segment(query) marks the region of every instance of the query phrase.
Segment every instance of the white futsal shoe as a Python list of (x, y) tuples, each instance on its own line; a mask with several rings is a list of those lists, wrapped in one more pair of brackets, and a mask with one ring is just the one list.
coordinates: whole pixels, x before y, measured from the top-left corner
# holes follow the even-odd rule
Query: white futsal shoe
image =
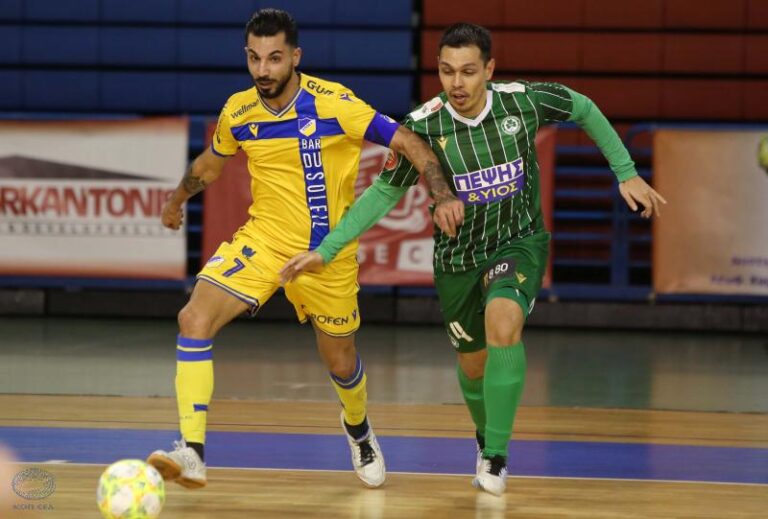
[(479, 476), (481, 471), (483, 470), (483, 448), (482, 450), (478, 444), (477, 449), (477, 456), (475, 459), (475, 477)]
[(503, 495), (506, 487), (507, 470), (506, 465), (506, 460), (501, 456), (494, 456), (491, 458), (482, 458), (482, 466), (477, 475), (473, 481), (472, 485), (498, 497)]
[(347, 431), (344, 421), (344, 414), (342, 410), (341, 417), (341, 424), (348, 442), (350, 448), (353, 467), (357, 476), (367, 487), (374, 488), (381, 486), (385, 482), (386, 476), (385, 464), (382, 452), (372, 428), (368, 421), (369, 430), (367, 435), (362, 440), (355, 440)]
[(189, 489), (203, 488), (207, 484), (206, 473), (206, 466), (195, 450), (187, 446), (185, 440), (174, 441), (174, 450), (170, 452), (159, 450), (152, 453), (147, 459), (147, 463), (157, 469), (165, 481), (173, 481)]
[(479, 476), (483, 467), (483, 458), (482, 456), (483, 452), (481, 447), (479, 441), (475, 440), (477, 441), (476, 446), (476, 477)]

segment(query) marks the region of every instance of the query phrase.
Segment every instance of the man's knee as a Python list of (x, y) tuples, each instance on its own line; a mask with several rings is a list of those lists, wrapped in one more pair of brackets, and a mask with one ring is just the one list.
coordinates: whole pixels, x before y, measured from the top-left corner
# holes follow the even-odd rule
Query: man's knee
[(339, 338), (329, 336), (318, 330), (317, 331), (318, 346), (322, 358), (325, 363), (328, 370), (335, 376), (342, 379), (347, 379), (355, 374), (357, 365), (357, 354), (353, 335), (347, 337)]
[(479, 351), (470, 353), (459, 353), (458, 358), (460, 369), (469, 380), (476, 380), (482, 378), (484, 375), (484, 370), (487, 357), (487, 350), (485, 349)]
[(191, 338), (206, 339), (210, 338), (211, 334), (211, 328), (212, 322), (210, 316), (196, 308), (191, 304), (187, 304), (182, 308), (177, 317), (179, 326), (180, 334), (185, 337)]
[(522, 331), (524, 324), (524, 317), (522, 309), (517, 302), (509, 299), (501, 298), (496, 298), (489, 303), (486, 309), (485, 321), (487, 344), (495, 346), (512, 345), (521, 342)]

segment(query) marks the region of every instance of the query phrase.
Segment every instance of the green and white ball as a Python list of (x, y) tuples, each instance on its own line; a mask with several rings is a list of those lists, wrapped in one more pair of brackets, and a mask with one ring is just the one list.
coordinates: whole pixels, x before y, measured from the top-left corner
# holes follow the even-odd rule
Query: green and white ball
[(140, 460), (121, 460), (112, 464), (105, 470), (100, 479), (97, 490), (97, 505), (105, 519), (154, 519), (158, 518), (165, 501), (165, 491), (164, 482), (161, 476), (155, 468)]

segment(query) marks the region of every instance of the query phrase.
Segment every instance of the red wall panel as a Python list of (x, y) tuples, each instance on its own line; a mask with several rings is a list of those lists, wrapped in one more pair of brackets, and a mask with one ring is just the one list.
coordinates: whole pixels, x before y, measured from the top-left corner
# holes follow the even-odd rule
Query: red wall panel
[(583, 26), (583, 8), (584, 0), (508, 0), (503, 3), (504, 7), (503, 22), (505, 27), (556, 28), (577, 28)]
[(693, 119), (736, 120), (742, 116), (742, 87), (741, 82), (728, 80), (691, 80), (668, 80), (664, 82), (661, 103), (661, 117), (669, 119)]
[(744, 119), (751, 121), (760, 121), (765, 122), (768, 118), (768, 81), (745, 81), (742, 83), (744, 96)]
[(744, 38), (739, 35), (710, 35), (669, 34), (664, 36), (663, 42), (664, 70), (668, 72), (732, 73), (739, 73), (744, 71)]
[(738, 29), (746, 27), (746, 0), (665, 0), (664, 5), (665, 26), (669, 28), (685, 28), (706, 29), (713, 28)]
[(753, 74), (768, 74), (768, 36), (745, 36), (746, 50), (746, 57), (745, 72)]
[(497, 31), (494, 40), (495, 51), (497, 66), (500, 70), (513, 70), (558, 71), (568, 72), (579, 70), (581, 58), (581, 33), (561, 33), (539, 32), (507, 31), (503, 32)]
[(611, 78), (584, 78), (581, 92), (591, 98), (606, 116), (610, 117), (656, 119), (660, 113), (659, 97), (661, 81), (657, 79)]
[(436, 30), (423, 30), (421, 36), (421, 68), (429, 70), (437, 70), (437, 62), (436, 57), (438, 53), (438, 45), (441, 37), (442, 31)]
[(582, 70), (590, 72), (659, 72), (662, 67), (662, 44), (660, 35), (643, 33), (637, 34), (615, 34), (611, 33), (601, 34), (592, 33), (583, 35), (582, 44)]
[(423, 6), (424, 10), (424, 25), (442, 27), (461, 21), (490, 26), (498, 26), (503, 24), (504, 0), (485, 0), (475, 1), (470, 4), (462, 0), (424, 0)]
[(747, 7), (747, 17), (748, 21), (747, 24), (750, 29), (768, 29), (768, 3), (764, 0), (748, 0)]
[(639, 28), (663, 28), (663, 17), (662, 0), (585, 0), (584, 27)]

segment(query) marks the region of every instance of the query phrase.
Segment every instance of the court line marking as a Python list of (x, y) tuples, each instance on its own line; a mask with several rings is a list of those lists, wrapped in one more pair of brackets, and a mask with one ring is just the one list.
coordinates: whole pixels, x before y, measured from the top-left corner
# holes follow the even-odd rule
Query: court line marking
[[(581, 477), (519, 475), (509, 474), (508, 478), (515, 479), (572, 480), (620, 482), (695, 484), (742, 486), (768, 487), (768, 483), (752, 483), (680, 480), (621, 478)], [(326, 469), (282, 468), (239, 467), (207, 466), (207, 469), (218, 469), (248, 471), (282, 472), (337, 473), (352, 473), (352, 470)], [(454, 473), (427, 473), (417, 472), (387, 471), (387, 474), (422, 476), (444, 476), (470, 478), (474, 475), (471, 473), (462, 474)], [(32, 462), (21, 461), (17, 465), (46, 465), (69, 466), (84, 466), (105, 467), (109, 464), (88, 463)]]

